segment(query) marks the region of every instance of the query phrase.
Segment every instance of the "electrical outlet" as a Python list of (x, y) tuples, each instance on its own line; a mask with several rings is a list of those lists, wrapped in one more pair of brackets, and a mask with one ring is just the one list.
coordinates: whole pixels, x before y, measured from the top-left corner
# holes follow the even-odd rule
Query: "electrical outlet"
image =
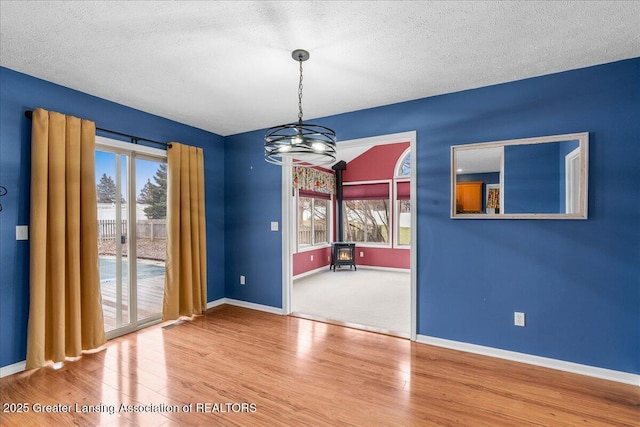
[(310, 255), (310, 261), (313, 261), (314, 260), (314, 256), (312, 255)]
[(525, 313), (521, 312), (514, 312), (514, 325), (517, 326), (524, 327), (525, 325)]
[(240, 275), (240, 285), (245, 285), (245, 277), (244, 275)]
[(361, 258), (364, 257), (364, 252), (362, 251), (360, 251), (360, 256)]

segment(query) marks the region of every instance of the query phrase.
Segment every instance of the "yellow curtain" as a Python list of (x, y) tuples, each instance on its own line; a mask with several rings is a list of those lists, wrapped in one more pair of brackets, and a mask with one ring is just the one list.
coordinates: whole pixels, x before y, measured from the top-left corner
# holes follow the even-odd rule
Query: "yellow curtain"
[(172, 142), (168, 152), (168, 194), (166, 278), (162, 316), (163, 320), (172, 320), (180, 317), (203, 313), (206, 309), (207, 299), (205, 214), (203, 149)]
[(46, 361), (61, 362), (67, 357), (77, 357), (85, 350), (94, 349), (105, 343), (105, 338), (98, 269), (96, 187), (95, 180), (95, 123), (38, 108), (33, 112), (31, 153), (32, 157), (30, 225), (31, 229), (30, 260), (30, 306), (28, 328), (26, 369), (40, 368)]

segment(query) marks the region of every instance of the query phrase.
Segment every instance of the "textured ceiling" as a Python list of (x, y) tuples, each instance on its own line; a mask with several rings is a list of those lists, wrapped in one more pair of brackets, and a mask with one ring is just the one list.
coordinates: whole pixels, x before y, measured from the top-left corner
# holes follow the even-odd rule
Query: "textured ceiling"
[(640, 1), (587, 2), (573, 1), (449, 1), (390, 2), (314, 1), (250, 2), (202, 1), (0, 1), (0, 65), (141, 110), (224, 135), (259, 129), (297, 120), (298, 64), (291, 59), (291, 51), (299, 47), (310, 51), (311, 59), (304, 63), (304, 118), (309, 119), (640, 56)]

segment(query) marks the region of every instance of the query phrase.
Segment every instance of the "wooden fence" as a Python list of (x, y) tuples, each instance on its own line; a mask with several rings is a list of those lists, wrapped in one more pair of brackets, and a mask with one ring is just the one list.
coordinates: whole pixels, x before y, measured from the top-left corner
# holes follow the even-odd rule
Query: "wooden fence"
[(321, 242), (328, 242), (325, 230), (315, 230), (314, 232), (315, 238), (313, 243), (311, 239), (312, 232), (310, 226), (300, 225), (298, 231), (298, 244), (304, 245)]
[[(167, 235), (166, 219), (156, 219), (154, 220), (141, 220), (136, 222), (136, 239), (161, 240), (165, 240)], [(125, 240), (128, 234), (127, 220), (122, 220), (119, 227), (117, 225), (115, 220), (98, 220), (98, 239), (101, 241), (111, 241), (119, 239)], [(120, 232), (117, 231), (120, 227)]]

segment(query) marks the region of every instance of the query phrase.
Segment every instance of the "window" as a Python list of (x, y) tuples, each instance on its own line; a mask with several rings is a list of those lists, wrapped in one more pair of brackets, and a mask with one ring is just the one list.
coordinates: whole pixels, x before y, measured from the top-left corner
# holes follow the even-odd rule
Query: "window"
[(377, 244), (389, 244), (390, 238), (389, 182), (373, 183), (349, 185), (345, 185), (343, 192), (344, 204), (344, 235), (345, 241)]
[(411, 174), (411, 153), (410, 148), (407, 148), (396, 165), (396, 172), (394, 180), (395, 188), (395, 206), (396, 212), (395, 245), (399, 247), (402, 246), (410, 246), (411, 242), (411, 214), (410, 191), (410, 183), (409, 179)]
[(397, 211), (396, 219), (396, 235), (397, 237), (396, 242), (397, 246), (407, 246), (411, 244), (411, 211), (410, 194), (409, 190), (410, 184), (407, 180), (402, 182), (396, 182), (396, 213)]
[(349, 200), (344, 202), (346, 223), (344, 233), (346, 241), (354, 242), (373, 243), (389, 243), (389, 217), (388, 200), (382, 199), (380, 200)]
[(328, 216), (330, 195), (317, 193), (309, 191), (300, 190), (298, 200), (298, 247), (313, 246), (317, 245), (328, 244), (329, 240), (329, 221)]
[(397, 175), (404, 176), (409, 176), (411, 173), (411, 168), (410, 164), (411, 160), (411, 156), (410, 152), (408, 153), (407, 153), (403, 160), (400, 164), (399, 174)]

